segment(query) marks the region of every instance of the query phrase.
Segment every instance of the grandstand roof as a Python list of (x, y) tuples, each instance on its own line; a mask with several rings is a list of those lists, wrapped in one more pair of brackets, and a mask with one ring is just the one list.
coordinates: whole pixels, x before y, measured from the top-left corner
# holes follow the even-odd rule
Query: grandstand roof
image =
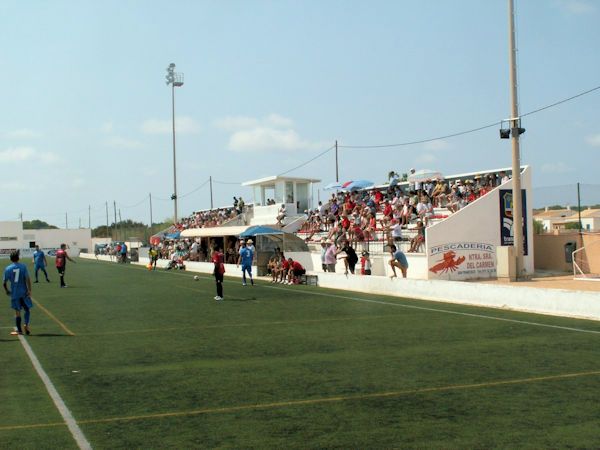
[(235, 236), (239, 235), (248, 229), (251, 226), (226, 226), (222, 227), (216, 227), (194, 228), (186, 229), (181, 232), (181, 237), (200, 237), (223, 236)]
[(263, 178), (245, 182), (242, 183), (242, 186), (250, 186), (266, 184), (271, 184), (276, 181), (290, 181), (303, 182), (318, 183), (322, 181), (320, 179), (302, 178), (295, 177), (275, 176), (271, 176)]

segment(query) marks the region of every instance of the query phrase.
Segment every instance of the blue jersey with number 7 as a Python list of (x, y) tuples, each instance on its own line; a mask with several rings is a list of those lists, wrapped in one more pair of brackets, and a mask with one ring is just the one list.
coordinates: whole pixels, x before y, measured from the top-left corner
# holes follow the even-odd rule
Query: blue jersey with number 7
[(16, 262), (9, 265), (5, 270), (3, 280), (5, 282), (10, 282), (11, 299), (19, 299), (25, 297), (28, 291), (26, 281), (29, 276), (27, 266), (21, 263)]

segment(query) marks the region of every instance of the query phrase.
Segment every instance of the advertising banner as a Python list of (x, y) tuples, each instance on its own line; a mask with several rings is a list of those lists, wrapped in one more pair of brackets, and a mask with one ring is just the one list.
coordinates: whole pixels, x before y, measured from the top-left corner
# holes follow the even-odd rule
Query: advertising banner
[(437, 278), (457, 280), (466, 279), (488, 278), (496, 276), (496, 257), (495, 246), (487, 243), (475, 242), (454, 242), (436, 246), (432, 246), (429, 250), (430, 271), (430, 278)]
[[(502, 189), (499, 191), (500, 205), (500, 238), (502, 246), (514, 246), (513, 216), (513, 209), (512, 190)], [(524, 255), (528, 255), (527, 222), (527, 213), (526, 192), (523, 188), (522, 192), (522, 208)]]

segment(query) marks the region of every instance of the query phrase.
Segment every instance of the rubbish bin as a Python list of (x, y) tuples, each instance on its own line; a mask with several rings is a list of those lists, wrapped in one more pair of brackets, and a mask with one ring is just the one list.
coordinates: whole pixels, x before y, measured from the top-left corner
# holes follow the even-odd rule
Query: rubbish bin
[(576, 242), (570, 241), (564, 244), (565, 260), (566, 263), (572, 263), (573, 261), (572, 254), (577, 248)]

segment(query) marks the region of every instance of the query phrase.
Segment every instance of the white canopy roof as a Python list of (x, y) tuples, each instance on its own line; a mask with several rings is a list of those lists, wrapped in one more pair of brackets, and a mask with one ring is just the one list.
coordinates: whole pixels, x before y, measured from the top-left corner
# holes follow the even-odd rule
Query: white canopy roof
[(255, 180), (243, 182), (241, 186), (250, 186), (268, 184), (266, 185), (272, 184), (276, 181), (280, 180), (285, 181), (307, 182), (314, 183), (318, 183), (322, 181), (320, 179), (302, 178), (294, 177), (274, 176), (267, 177)]
[(236, 236), (242, 233), (247, 230), (251, 226), (226, 226), (224, 227), (216, 227), (194, 228), (187, 229), (182, 231), (180, 235), (182, 237), (201, 237), (224, 236)]

